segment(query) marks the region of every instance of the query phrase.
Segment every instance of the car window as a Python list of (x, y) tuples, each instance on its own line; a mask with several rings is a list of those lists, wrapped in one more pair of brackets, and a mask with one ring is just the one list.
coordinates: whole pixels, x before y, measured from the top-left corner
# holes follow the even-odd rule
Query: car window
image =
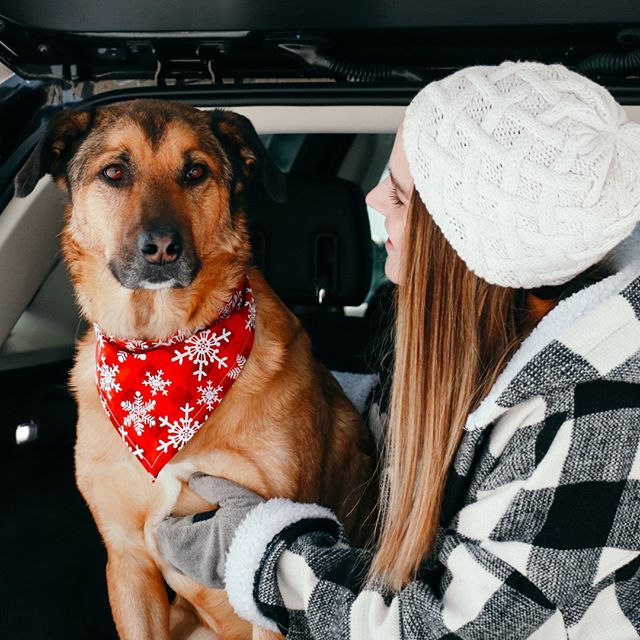
[[(377, 245), (383, 245), (387, 239), (388, 235), (384, 226), (384, 217), (374, 209), (367, 205), (368, 216), (371, 229), (372, 239)], [(379, 182), (383, 181), (389, 174), (389, 166), (387, 162), (380, 177)]]
[(0, 84), (1, 84), (14, 75), (12, 71), (5, 66), (1, 64), (0, 65)]

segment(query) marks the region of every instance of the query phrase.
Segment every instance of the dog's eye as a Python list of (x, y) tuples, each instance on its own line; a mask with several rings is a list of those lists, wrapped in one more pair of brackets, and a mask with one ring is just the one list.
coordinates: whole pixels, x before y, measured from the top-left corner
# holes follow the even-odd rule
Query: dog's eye
[(206, 170), (205, 166), (201, 164), (194, 164), (187, 168), (185, 175), (185, 180), (188, 182), (196, 182), (200, 180), (205, 176)]
[(122, 166), (115, 164), (107, 166), (103, 171), (103, 175), (110, 181), (115, 182), (121, 181), (124, 177), (124, 170)]

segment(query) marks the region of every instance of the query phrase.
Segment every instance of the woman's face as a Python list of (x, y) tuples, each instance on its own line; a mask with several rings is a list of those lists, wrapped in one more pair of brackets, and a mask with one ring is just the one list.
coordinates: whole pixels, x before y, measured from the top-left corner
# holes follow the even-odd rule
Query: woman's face
[(413, 188), (413, 180), (410, 174), (404, 148), (401, 125), (397, 132), (389, 163), (389, 176), (369, 192), (366, 198), (366, 203), (385, 217), (385, 227), (388, 237), (385, 247), (388, 253), (385, 265), (385, 272), (389, 280), (400, 285), (402, 256), (404, 240), (404, 231), (408, 214), (409, 201)]

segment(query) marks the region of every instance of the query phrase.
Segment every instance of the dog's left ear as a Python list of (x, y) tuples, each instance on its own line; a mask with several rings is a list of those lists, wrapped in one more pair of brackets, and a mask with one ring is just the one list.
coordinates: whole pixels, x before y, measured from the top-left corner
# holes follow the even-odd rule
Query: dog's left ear
[(286, 198), (286, 181), (285, 176), (274, 162), (258, 135), (249, 119), (239, 114), (229, 111), (217, 109), (211, 112), (211, 127), (213, 132), (227, 150), (237, 158), (242, 176), (243, 181), (255, 180), (262, 184), (270, 198), (277, 203), (283, 203)]
[(25, 197), (31, 193), (42, 176), (49, 172), (56, 179), (64, 174), (67, 165), (77, 147), (78, 143), (90, 129), (93, 121), (94, 112), (85, 110), (65, 109), (54, 116), (50, 121), (45, 132), (24, 165), (16, 176), (14, 185), (16, 197)]

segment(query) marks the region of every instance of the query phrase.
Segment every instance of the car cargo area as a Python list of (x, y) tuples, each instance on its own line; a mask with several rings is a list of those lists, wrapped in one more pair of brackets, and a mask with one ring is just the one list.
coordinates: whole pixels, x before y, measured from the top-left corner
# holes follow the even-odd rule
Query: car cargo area
[(60, 237), (64, 220), (64, 197), (47, 175), (25, 199), (15, 197), (14, 179), (55, 114), (65, 108), (93, 108), (139, 98), (174, 100), (206, 110), (231, 109), (249, 118), (278, 167), (287, 175), (289, 199), (282, 205), (251, 196), (246, 207), (255, 265), (309, 333), (315, 357), (332, 371), (378, 376), (379, 386), (387, 381), (392, 339), (394, 288), (384, 275), (386, 233), (382, 217), (364, 204), (364, 195), (388, 174), (388, 158), (407, 104), (424, 85), (467, 65), (496, 64), (508, 59), (562, 63), (607, 87), (632, 120), (640, 122), (640, 10), (627, 0), (598, 3), (541, 1), (537, 3), (439, 1), (395, 3), (330, 1), (314, 5), (287, 0), (278, 6), (241, 0), (231, 3), (120, 1), (101, 6), (76, 0), (25, 0), (0, 5), (0, 407), (0, 483), (7, 498), (0, 524), (0, 638), (15, 640), (115, 640), (117, 636), (109, 606), (105, 574), (106, 552), (91, 515), (74, 482), (75, 405), (68, 382), (77, 339), (92, 328), (80, 317), (70, 279), (61, 258)]

